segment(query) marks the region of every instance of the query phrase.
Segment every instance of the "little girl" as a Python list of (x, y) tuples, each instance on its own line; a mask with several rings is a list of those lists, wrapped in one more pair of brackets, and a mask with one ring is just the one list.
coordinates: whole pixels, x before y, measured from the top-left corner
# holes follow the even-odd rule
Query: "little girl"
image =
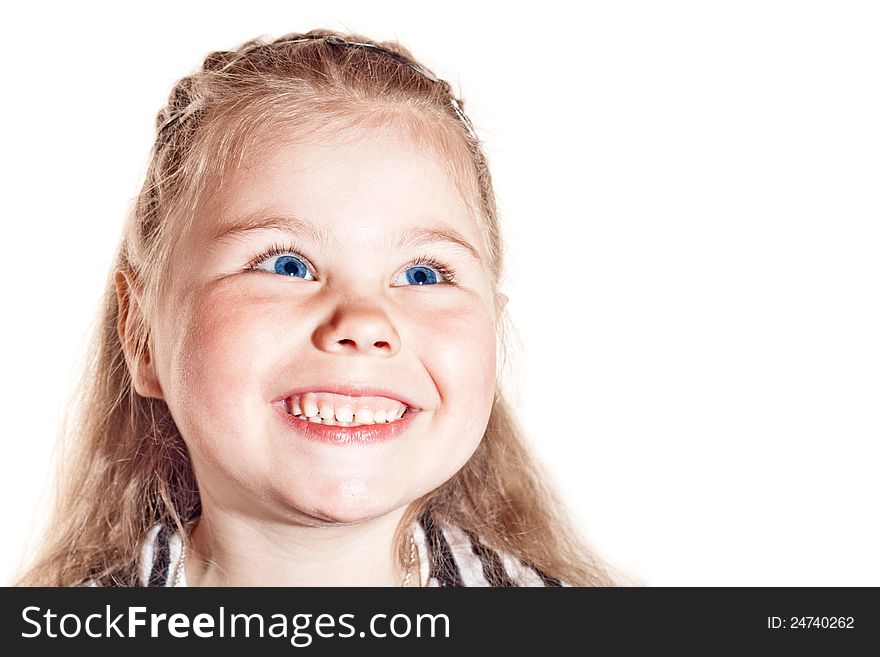
[(208, 55), (200, 71), (179, 81), (159, 116), (150, 169), (127, 223), (110, 279), (75, 422), (67, 427), (73, 442), (54, 517), (40, 551), (21, 583), (35, 585), (208, 586), (216, 585), (483, 586), (609, 585), (609, 570), (577, 540), (542, 481), (508, 406), (500, 395), (497, 368), (505, 296), (498, 289), (503, 256), (491, 179), (479, 140), (448, 84), (417, 63), (405, 47), (325, 30), (315, 30)]

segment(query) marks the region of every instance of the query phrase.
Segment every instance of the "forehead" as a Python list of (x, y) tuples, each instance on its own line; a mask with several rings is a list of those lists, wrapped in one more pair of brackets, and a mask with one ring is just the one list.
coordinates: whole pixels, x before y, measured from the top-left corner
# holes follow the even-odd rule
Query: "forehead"
[[(289, 131), (273, 133), (245, 152), (240, 164), (225, 171), (220, 185), (208, 190), (210, 201), (199, 219), (201, 235), (217, 235), (232, 229), (245, 218), (274, 213), (307, 218), (330, 227), (343, 227), (352, 235), (380, 230), (394, 231), (423, 222), (448, 225), (476, 242), (480, 241), (479, 223), (469, 200), (467, 185), (450, 173), (450, 155), (417, 143), (403, 130), (391, 127), (360, 129), (355, 127), (340, 131), (320, 131), (300, 138)], [(462, 171), (460, 166), (452, 166), (452, 170)]]

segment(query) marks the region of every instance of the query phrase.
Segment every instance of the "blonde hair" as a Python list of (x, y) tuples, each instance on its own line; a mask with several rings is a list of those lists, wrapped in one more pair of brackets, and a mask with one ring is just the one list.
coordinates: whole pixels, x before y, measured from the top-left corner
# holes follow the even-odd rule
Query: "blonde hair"
[[(200, 499), (186, 446), (164, 400), (142, 397), (135, 391), (120, 337), (121, 310), (117, 298), (117, 271), (129, 272), (143, 312), (125, 335), (136, 358), (149, 351), (151, 321), (171, 274), (167, 265), (176, 241), (213, 186), (222, 185), (223, 173), (252, 154), (255, 143), (266, 144), (278, 127), (290, 127), (299, 134), (312, 130), (341, 130), (348, 126), (397, 126), (419, 144), (434, 151), (484, 227), (485, 251), (490, 259), (497, 310), (503, 314), (503, 295), (497, 290), (502, 267), (502, 249), (492, 182), (485, 156), (447, 82), (420, 73), (410, 52), (401, 45), (328, 30), (314, 30), (269, 41), (251, 40), (236, 50), (211, 53), (198, 71), (178, 81), (157, 118), (157, 136), (145, 182), (129, 216), (103, 299), (103, 306), (76, 398), (70, 401), (76, 412), (65, 419), (61, 436), (70, 440), (69, 460), (63, 463), (53, 515), (34, 561), (18, 583), (28, 585), (74, 585), (88, 579), (104, 585), (137, 585), (137, 563), (142, 542), (150, 527), (159, 522), (185, 533), (186, 524), (200, 515)], [(551, 577), (575, 585), (611, 585), (610, 569), (586, 548), (568, 522), (526, 445), (508, 404), (497, 389), (484, 437), (466, 465), (443, 485), (409, 506), (402, 528), (426, 511), (480, 537), (487, 545), (508, 552)], [(342, 47), (329, 36), (385, 48)], [(402, 564), (405, 548), (402, 531), (397, 531)]]

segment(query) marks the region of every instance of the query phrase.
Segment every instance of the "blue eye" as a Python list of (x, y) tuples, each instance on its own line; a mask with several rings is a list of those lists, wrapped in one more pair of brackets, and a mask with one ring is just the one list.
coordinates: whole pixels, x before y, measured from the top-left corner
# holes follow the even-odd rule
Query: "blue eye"
[(248, 268), (307, 280), (314, 280), (304, 258), (296, 254), (295, 250), (279, 246), (273, 246), (268, 251), (261, 254), (249, 263)]
[(423, 266), (416, 266), (406, 270), (406, 278), (409, 283), (415, 285), (429, 285), (437, 283), (437, 276), (435, 272), (427, 267)]
[(455, 274), (451, 267), (443, 264), (428, 256), (424, 256), (410, 263), (405, 271), (394, 281), (394, 285), (405, 286), (429, 286), (441, 284), (457, 285)]
[(308, 275), (308, 270), (304, 263), (294, 256), (285, 255), (277, 258), (275, 262), (274, 269), (275, 273), (304, 278)]

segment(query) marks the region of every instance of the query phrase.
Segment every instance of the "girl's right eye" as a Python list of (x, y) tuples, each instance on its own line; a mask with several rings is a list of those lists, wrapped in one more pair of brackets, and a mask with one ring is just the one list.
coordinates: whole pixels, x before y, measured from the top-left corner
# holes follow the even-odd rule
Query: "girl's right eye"
[(311, 280), (315, 280), (305, 263), (305, 259), (298, 255), (292, 249), (273, 246), (270, 250), (256, 257), (248, 267), (251, 269)]

